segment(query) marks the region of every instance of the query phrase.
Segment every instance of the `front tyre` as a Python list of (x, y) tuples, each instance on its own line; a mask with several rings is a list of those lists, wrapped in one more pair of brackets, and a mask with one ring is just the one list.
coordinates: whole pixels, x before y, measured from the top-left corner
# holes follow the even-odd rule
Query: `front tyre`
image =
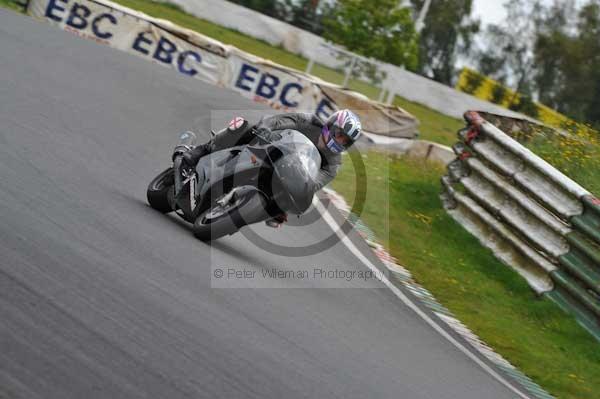
[(174, 172), (172, 168), (168, 168), (155, 177), (150, 183), (147, 189), (147, 199), (150, 206), (154, 209), (162, 213), (168, 213), (173, 211), (168, 199), (169, 191), (174, 187)]
[(197, 218), (194, 224), (193, 229), (194, 235), (199, 239), (203, 241), (208, 241), (217, 239), (226, 235), (230, 235), (238, 231), (241, 227), (261, 221), (266, 220), (269, 216), (265, 209), (267, 203), (264, 195), (257, 191), (253, 190), (240, 190), (240, 193), (234, 193), (233, 197), (225, 204), (216, 204)]

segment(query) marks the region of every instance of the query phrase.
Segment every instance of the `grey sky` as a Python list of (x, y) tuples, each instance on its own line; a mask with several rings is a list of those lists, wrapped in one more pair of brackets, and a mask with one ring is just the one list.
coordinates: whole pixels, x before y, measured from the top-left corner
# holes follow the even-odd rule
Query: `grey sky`
[(504, 1), (494, 0), (474, 0), (474, 15), (481, 19), (482, 23), (486, 24), (491, 23), (498, 23), (502, 21), (505, 16), (505, 11), (503, 5)]
[[(507, 0), (474, 0), (474, 16), (480, 18), (483, 24), (494, 23), (499, 23), (504, 19), (506, 14), (503, 5)], [(543, 0), (542, 2), (550, 6), (555, 0)], [(576, 0), (576, 4), (581, 5), (585, 3), (585, 0)]]

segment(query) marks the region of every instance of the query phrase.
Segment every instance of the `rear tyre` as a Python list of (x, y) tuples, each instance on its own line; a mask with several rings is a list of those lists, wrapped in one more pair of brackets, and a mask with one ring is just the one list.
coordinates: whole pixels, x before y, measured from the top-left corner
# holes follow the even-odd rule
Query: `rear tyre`
[(266, 204), (266, 200), (262, 194), (254, 190), (248, 192), (234, 195), (233, 199), (224, 205), (217, 204), (199, 216), (194, 223), (193, 230), (195, 236), (202, 241), (208, 241), (217, 239), (226, 235), (230, 235), (236, 232), (245, 225), (252, 224), (265, 219), (269, 217), (265, 210)]
[(174, 172), (172, 168), (168, 168), (155, 177), (150, 183), (147, 189), (147, 199), (150, 206), (154, 209), (162, 213), (169, 213), (173, 210), (169, 201), (168, 196), (174, 185)]

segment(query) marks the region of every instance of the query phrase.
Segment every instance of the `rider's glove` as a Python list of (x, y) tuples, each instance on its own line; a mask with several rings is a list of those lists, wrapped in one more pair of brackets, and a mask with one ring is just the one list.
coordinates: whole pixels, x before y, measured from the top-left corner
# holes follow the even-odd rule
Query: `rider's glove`
[(172, 158), (173, 162), (177, 156), (181, 156), (184, 163), (191, 167), (195, 166), (198, 162), (200, 158), (210, 152), (210, 142), (199, 145), (191, 149), (187, 150), (183, 149), (178, 151), (178, 149), (174, 152)]
[(174, 162), (177, 157), (180, 156), (181, 156), (190, 151), (190, 149), (180, 146), (179, 146), (175, 148), (172, 155), (172, 161)]

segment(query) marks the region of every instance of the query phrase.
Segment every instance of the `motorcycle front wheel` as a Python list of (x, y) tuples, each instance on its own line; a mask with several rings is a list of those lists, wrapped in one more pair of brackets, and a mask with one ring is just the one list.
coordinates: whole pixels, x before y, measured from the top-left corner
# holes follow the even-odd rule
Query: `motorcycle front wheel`
[(154, 209), (162, 213), (168, 213), (173, 211), (168, 199), (169, 191), (174, 185), (174, 172), (172, 168), (168, 168), (155, 177), (150, 183), (147, 189), (147, 199), (150, 206)]
[(202, 241), (208, 241), (217, 239), (226, 235), (230, 235), (236, 232), (242, 227), (265, 219), (269, 216), (265, 210), (266, 202), (264, 195), (256, 191), (252, 191), (235, 195), (232, 199), (225, 204), (216, 204), (211, 208), (199, 216), (194, 223), (193, 230), (195, 236)]

